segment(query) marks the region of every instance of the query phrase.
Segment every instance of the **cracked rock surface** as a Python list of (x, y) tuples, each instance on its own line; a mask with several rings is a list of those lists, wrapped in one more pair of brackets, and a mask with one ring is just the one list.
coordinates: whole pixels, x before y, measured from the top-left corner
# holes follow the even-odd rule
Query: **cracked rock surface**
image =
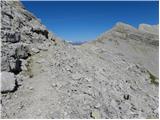
[(158, 72), (158, 52), (159, 44), (157, 26), (154, 26), (143, 24), (137, 29), (129, 25), (122, 23), (118, 23), (108, 32), (104, 33), (95, 40), (78, 46), (72, 45), (63, 41), (47, 30), (45, 26), (40, 23), (30, 12), (28, 12), (20, 2), (4, 1), (1, 2), (2, 14), (2, 25), (1, 29), (2, 45), (1, 55), (2, 61), (2, 86), (1, 90), (2, 94), (1, 103), (2, 108), (1, 113), (1, 118), (81, 118), (96, 118), (94, 119), (107, 118), (158, 118), (159, 99), (158, 92), (159, 83)]

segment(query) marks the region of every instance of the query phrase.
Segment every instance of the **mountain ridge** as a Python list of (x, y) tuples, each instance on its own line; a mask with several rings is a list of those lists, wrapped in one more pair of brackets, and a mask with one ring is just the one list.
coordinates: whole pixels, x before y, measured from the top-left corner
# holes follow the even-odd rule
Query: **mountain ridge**
[(7, 1), (1, 1), (2, 17), (1, 37), (2, 41), (1, 56), (2, 60), (1, 65), (1, 80), (2, 86), (1, 91), (2, 95), (1, 102), (1, 118), (8, 118), (80, 118), (94, 119), (107, 118), (159, 118), (158, 107), (159, 98), (158, 94), (159, 80), (157, 72), (158, 68), (157, 63), (159, 42), (157, 36), (159, 35), (152, 34), (153, 30), (150, 27), (146, 29), (142, 24), (140, 28), (143, 32), (123, 23), (118, 23), (117, 26), (100, 36), (95, 41), (91, 41), (81, 45), (75, 46), (62, 40), (55, 36), (30, 13), (17, 1), (13, 2)]

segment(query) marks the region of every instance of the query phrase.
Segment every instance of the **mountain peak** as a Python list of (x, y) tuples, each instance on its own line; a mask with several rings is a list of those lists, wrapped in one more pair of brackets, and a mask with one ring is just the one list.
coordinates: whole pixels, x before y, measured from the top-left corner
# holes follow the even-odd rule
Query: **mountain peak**
[(127, 30), (131, 31), (129, 30), (135, 30), (133, 31), (137, 30), (137, 29), (130, 25), (122, 22), (117, 22), (113, 28), (115, 31), (115, 29), (119, 31), (129, 31)]
[(138, 30), (149, 33), (156, 34), (158, 35), (159, 33), (159, 25), (154, 25), (144, 24), (140, 24), (138, 28)]

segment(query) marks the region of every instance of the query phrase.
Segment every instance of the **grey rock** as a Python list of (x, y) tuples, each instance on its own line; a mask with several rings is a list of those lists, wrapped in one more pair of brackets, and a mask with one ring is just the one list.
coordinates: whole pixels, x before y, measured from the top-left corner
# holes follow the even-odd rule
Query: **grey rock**
[(12, 56), (9, 61), (10, 72), (11, 71), (16, 69), (16, 61)]
[(40, 45), (39, 44), (38, 49), (43, 51), (47, 51), (49, 49), (44, 45)]
[(31, 48), (31, 53), (32, 55), (36, 54), (40, 52), (40, 50), (36, 48)]
[(2, 56), (1, 59), (1, 71), (9, 71), (10, 70), (9, 65), (8, 56)]
[(21, 69), (22, 61), (19, 59), (15, 59), (17, 60), (10, 61), (10, 71), (14, 73), (15, 74), (17, 74), (23, 70)]
[(79, 73), (75, 72), (77, 73), (72, 74), (72, 78), (76, 80), (78, 80), (82, 78), (83, 76)]
[(45, 28), (42, 26), (43, 27), (35, 25), (31, 30), (33, 32), (38, 33), (36, 34), (40, 34), (44, 35), (48, 40), (48, 36), (49, 32), (45, 29), (47, 28)]
[(91, 117), (95, 119), (101, 119), (101, 116), (99, 111), (95, 109), (95, 111), (94, 109), (91, 113)]
[(9, 72), (1, 72), (1, 84), (2, 82), (1, 87), (1, 91), (2, 93), (14, 91), (16, 87), (16, 78), (14, 74)]
[(21, 60), (21, 70), (23, 71), (27, 71), (28, 70), (27, 66), (28, 68), (28, 61), (26, 60), (21, 59), (20, 62)]
[(25, 59), (29, 56), (29, 50), (28, 46), (21, 44), (23, 45), (18, 46), (15, 50), (15, 54), (16, 58), (22, 59), (20, 58)]
[(20, 32), (16, 32), (12, 33), (10, 32), (5, 34), (6, 38), (6, 41), (9, 42), (15, 43), (20, 41), (21, 37), (20, 39)]
[(27, 89), (32, 90), (33, 90), (33, 87), (30, 87)]

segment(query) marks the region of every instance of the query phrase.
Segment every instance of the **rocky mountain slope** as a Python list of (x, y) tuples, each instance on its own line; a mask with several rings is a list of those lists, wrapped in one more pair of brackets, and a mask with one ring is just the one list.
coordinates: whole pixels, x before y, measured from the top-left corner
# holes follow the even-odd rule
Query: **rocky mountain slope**
[(99, 48), (99, 54), (105, 54), (105, 51), (112, 51), (113, 54), (121, 56), (126, 60), (134, 63), (144, 67), (154, 75), (158, 77), (158, 66), (157, 66), (159, 61), (158, 60), (158, 52), (159, 42), (158, 27), (160, 26), (152, 25), (154, 26), (149, 25), (145, 25), (143, 24), (139, 25), (139, 28), (137, 29), (129, 25), (122, 23), (117, 23), (111, 30), (104, 33), (102, 35), (97, 38), (97, 40), (88, 44), (84, 44), (84, 46), (90, 45), (89, 46), (89, 47), (93, 46), (94, 48), (95, 46)]
[(119, 23), (109, 31), (100, 36), (97, 40), (83, 44), (79, 46), (75, 46), (61, 40), (48, 31), (45, 26), (40, 23), (33, 15), (26, 10), (20, 2), (2, 1), (1, 4), (2, 13), (1, 20), (2, 25), (1, 30), (1, 37), (2, 41), (1, 54), (2, 61), (1, 62), (1, 91), (2, 95), (1, 102), (1, 114), (2, 118), (159, 118), (158, 109), (158, 102), (159, 98), (158, 93), (158, 88), (159, 84), (158, 79), (158, 49), (159, 45), (157, 27), (143, 24), (137, 29), (123, 23)]

